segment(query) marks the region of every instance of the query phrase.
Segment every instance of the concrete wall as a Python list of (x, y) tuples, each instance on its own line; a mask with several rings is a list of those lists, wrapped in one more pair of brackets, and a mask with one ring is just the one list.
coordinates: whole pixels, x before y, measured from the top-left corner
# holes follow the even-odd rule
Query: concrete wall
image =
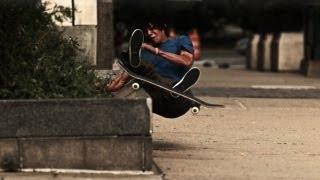
[(74, 38), (79, 42), (81, 51), (78, 53), (78, 57), (80, 61), (87, 61), (90, 65), (95, 66), (97, 66), (97, 47), (96, 49), (97, 43), (97, 28), (94, 26), (66, 26), (61, 28), (64, 30), (66, 36), (70, 36)]
[(271, 70), (274, 71), (299, 71), (300, 69), (301, 63), (304, 56), (304, 38), (303, 33), (289, 33), (285, 32), (278, 34), (266, 34), (262, 36), (257, 34), (252, 37), (248, 50), (249, 57), (248, 59), (250, 68), (254, 70), (258, 70), (267, 71)]
[(252, 39), (250, 43), (250, 51), (249, 49), (250, 53), (250, 57), (249, 61), (250, 65), (250, 69), (254, 69), (253, 70), (257, 69), (258, 57), (258, 45), (260, 38), (261, 37), (257, 34), (255, 34)]
[(268, 71), (272, 70), (271, 69), (271, 48), (272, 38), (273, 38), (272, 34), (267, 34), (264, 42), (264, 55), (263, 60), (264, 58), (263, 66), (263, 70)]
[(127, 170), (150, 171), (152, 163), (151, 110), (151, 100), (144, 91), (132, 91), (117, 98), (101, 99), (71, 99), (49, 100), (4, 100), (0, 101), (0, 110), (2, 113), (0, 117), (0, 169), (8, 170), (25, 168), (30, 169), (38, 168), (67, 169), (115, 170)]
[(150, 171), (152, 164), (152, 140), (150, 136), (102, 136), (98, 137), (60, 137), (44, 138), (40, 137), (34, 138), (20, 138), (0, 139), (0, 156), (1, 170), (18, 169), (67, 169), (100, 170), (121, 170)]
[[(88, 1), (82, 0), (74, 0), (74, 4), (76, 9), (74, 19), (74, 26), (72, 26), (72, 20), (65, 21), (61, 24), (57, 24), (65, 29), (66, 34), (76, 39), (79, 43), (83, 51), (79, 53), (79, 60), (86, 60), (93, 66), (98, 69), (111, 69), (114, 55), (113, 16), (113, 0), (92, 0)], [(71, 8), (72, 6), (71, 0), (41, 0), (44, 2), (49, 2), (48, 8), (52, 8), (55, 4), (60, 5)]]
[(0, 117), (0, 138), (23, 137), (41, 137), (64, 136), (95, 136), (118, 135), (148, 135), (150, 130), (150, 119), (151, 113), (147, 104), (146, 98), (140, 98), (136, 97), (131, 99), (127, 98), (90, 99), (40, 100), (14, 100), (0, 101), (0, 110), (2, 114)]
[[(97, 25), (97, 0), (74, 0), (75, 10), (76, 8), (75, 15), (75, 25)], [(54, 7), (54, 5), (61, 5), (65, 7), (72, 8), (72, 1), (70, 0), (42, 0), (43, 3), (47, 2), (49, 3), (47, 7), (50, 9)], [(61, 24), (59, 23), (56, 25), (65, 26), (72, 26), (72, 19), (65, 21)]]
[(264, 41), (265, 43), (266, 34), (260, 34), (260, 38), (258, 43), (257, 58), (257, 70), (262, 71), (264, 70), (264, 52), (265, 46)]
[(97, 0), (74, 0), (75, 4), (76, 11), (75, 12), (75, 25), (98, 25), (97, 14), (97, 8), (98, 8), (97, 4)]
[(98, 23), (97, 30), (97, 35), (98, 39), (97, 44), (97, 68), (100, 69), (112, 69), (112, 66), (114, 54), (114, 43), (113, 22), (113, 0), (97, 0), (98, 9), (97, 14)]
[(282, 33), (280, 38), (279, 41), (279, 49), (278, 66), (278, 70), (281, 71), (296, 71), (300, 70), (300, 65), (302, 60), (304, 56), (304, 50), (303, 33)]

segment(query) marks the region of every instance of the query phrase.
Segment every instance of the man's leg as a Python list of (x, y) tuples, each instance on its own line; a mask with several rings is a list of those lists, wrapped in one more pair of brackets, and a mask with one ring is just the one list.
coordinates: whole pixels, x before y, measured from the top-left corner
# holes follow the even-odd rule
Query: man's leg
[(185, 74), (181, 80), (174, 84), (173, 89), (174, 89), (180, 92), (184, 92), (188, 91), (191, 87), (195, 85), (195, 84), (198, 80), (200, 76), (200, 72), (199, 68), (193, 67)]
[[(149, 94), (152, 99), (152, 108), (153, 112), (164, 117), (171, 118), (176, 118), (186, 113), (192, 106), (192, 102), (184, 98), (180, 97), (174, 98), (171, 93), (146, 83), (145, 82), (142, 86), (145, 91)], [(131, 67), (128, 62), (128, 54), (123, 52), (123, 58), (119, 60), (127, 65), (125, 66), (135, 73), (149, 78), (169, 87), (173, 86), (175, 82), (169, 79), (163, 77), (159, 75), (154, 71), (154, 66), (150, 63), (145, 61), (141, 61), (140, 66), (136, 68)]]
[(157, 81), (155, 82), (159, 82), (159, 84), (171, 87), (173, 86), (175, 82), (172, 80), (161, 76), (155, 72), (153, 64), (143, 60), (141, 60), (140, 65), (137, 67), (132, 67), (129, 62), (129, 54), (124, 52), (120, 55), (122, 55), (122, 57), (120, 60), (124, 65), (132, 71), (137, 74), (151, 79)]

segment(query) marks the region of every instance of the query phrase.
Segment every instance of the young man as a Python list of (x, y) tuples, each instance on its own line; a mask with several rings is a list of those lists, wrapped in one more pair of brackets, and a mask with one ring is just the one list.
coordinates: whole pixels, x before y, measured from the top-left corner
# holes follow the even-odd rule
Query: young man
[[(182, 36), (175, 38), (168, 38), (167, 29), (164, 23), (149, 22), (146, 27), (146, 33), (150, 43), (144, 43), (144, 36), (141, 30), (134, 31), (129, 42), (129, 51), (127, 55), (126, 53), (120, 61), (136, 73), (157, 81), (161, 84), (172, 87), (181, 92), (186, 92), (198, 79), (200, 72), (198, 68), (191, 68), (193, 61), (193, 44), (187, 36)], [(184, 99), (180, 98), (174, 98), (171, 94), (149, 85), (144, 85), (143, 88), (149, 93), (153, 100), (153, 111), (156, 113), (166, 117), (177, 117), (185, 113), (192, 105)], [(115, 91), (123, 87), (129, 78), (127, 74), (123, 73), (107, 85), (107, 89), (111, 91)]]

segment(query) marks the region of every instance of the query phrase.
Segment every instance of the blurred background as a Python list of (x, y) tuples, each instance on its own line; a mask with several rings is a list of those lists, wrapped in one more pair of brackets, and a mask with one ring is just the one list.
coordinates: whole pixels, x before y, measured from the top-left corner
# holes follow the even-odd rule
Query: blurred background
[(223, 68), (236, 68), (277, 72), (288, 71), (301, 72), (306, 75), (320, 77), (320, 28), (319, 24), (320, 14), (320, 0), (267, 0), (263, 1), (253, 0), (107, 0), (93, 0), (89, 1), (77, 0), (42, 0), (43, 3), (48, 2), (48, 9), (56, 4), (72, 9), (71, 19), (60, 23), (66, 34), (76, 38), (84, 51), (81, 57), (97, 69), (111, 69), (115, 58), (119, 57), (120, 52), (127, 50), (130, 33), (137, 28), (141, 28), (151, 17), (161, 17), (167, 24), (170, 29), (171, 36), (186, 35), (190, 37), (196, 50), (194, 55), (195, 65)]
[(128, 33), (137, 28), (150, 16), (155, 15), (163, 17), (171, 28), (175, 30), (177, 34), (185, 34), (189, 35), (193, 41), (198, 41), (201, 45), (201, 54), (198, 60), (202, 60), (202, 63), (216, 63), (222, 67), (235, 66), (245, 66), (245, 57), (247, 50), (250, 37), (254, 34), (288, 32), (301, 32), (303, 29), (304, 20), (305, 2), (297, 0), (269, 0), (265, 1), (249, 0), (152, 0), (116, 0), (114, 3), (115, 47), (117, 52), (126, 48), (126, 42), (128, 39)]

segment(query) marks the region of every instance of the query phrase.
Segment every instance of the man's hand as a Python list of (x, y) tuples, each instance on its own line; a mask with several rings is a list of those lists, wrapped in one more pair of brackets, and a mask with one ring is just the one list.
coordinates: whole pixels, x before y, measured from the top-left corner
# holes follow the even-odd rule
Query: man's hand
[(120, 90), (125, 84), (128, 80), (129, 79), (129, 75), (127, 73), (123, 72), (124, 73), (119, 74), (116, 78), (109, 83), (107, 84), (106, 89), (107, 90), (113, 92)]

